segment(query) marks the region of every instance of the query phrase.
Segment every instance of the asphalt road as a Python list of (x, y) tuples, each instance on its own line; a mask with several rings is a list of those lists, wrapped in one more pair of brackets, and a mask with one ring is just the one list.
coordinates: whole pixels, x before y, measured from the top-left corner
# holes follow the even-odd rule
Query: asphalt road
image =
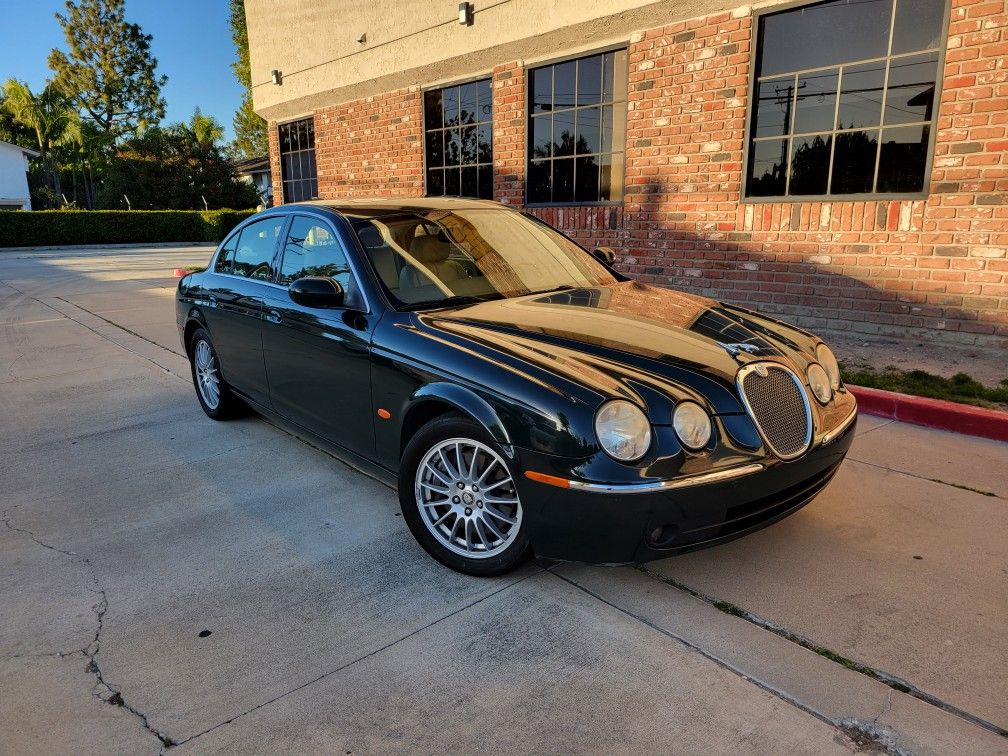
[(434, 563), (411, 539), (391, 490), (258, 418), (215, 424), (199, 411), (174, 325), (172, 267), (207, 260), (208, 249), (0, 251), (0, 753), (159, 752), (393, 752), (819, 753), (879, 749), (893, 752), (1008, 753), (1008, 667), (1008, 446), (862, 417), (850, 457), (823, 495), (795, 516), (738, 542), (634, 569), (532, 564), (507, 577), (488, 580), (459, 576)]

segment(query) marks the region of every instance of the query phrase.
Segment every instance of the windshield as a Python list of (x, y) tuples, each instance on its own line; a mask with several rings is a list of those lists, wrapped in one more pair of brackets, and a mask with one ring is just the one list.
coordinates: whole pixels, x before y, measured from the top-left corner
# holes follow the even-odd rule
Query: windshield
[(515, 212), (486, 208), (450, 210), (435, 210), (350, 219), (371, 263), (396, 306), (405, 309), (416, 309), (492, 299), (509, 298), (535, 293), (612, 284), (617, 280), (605, 267), (572, 241), (548, 226)]

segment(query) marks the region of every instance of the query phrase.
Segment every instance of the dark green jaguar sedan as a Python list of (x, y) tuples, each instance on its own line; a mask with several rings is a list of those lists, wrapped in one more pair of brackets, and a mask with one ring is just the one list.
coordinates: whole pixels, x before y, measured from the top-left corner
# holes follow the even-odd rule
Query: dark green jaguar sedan
[(218, 247), (206, 271), (187, 275), (178, 283), (177, 318), (199, 401), (208, 416), (220, 420), (244, 407), (252, 408), (358, 467), (397, 486), (402, 513), (415, 538), (434, 558), (455, 570), (489, 576), (511, 570), (531, 554), (544, 558), (613, 564), (649, 560), (725, 541), (759, 529), (799, 509), (826, 487), (853, 441), (857, 402), (842, 384), (835, 356), (819, 338), (782, 322), (705, 298), (637, 283), (614, 270), (609, 248), (588, 251), (537, 219), (494, 203), (463, 200), (406, 199), (395, 201), (327, 201), (270, 208), (246, 220)]

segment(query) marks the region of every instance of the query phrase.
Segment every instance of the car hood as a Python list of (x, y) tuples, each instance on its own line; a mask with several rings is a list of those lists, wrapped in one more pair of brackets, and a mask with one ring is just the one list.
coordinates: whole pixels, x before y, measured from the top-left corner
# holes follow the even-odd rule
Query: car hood
[(425, 313), (418, 317), (428, 327), (484, 344), (497, 352), (550, 372), (607, 398), (633, 395), (654, 407), (652, 393), (677, 400), (686, 397), (705, 399), (719, 414), (743, 413), (735, 388), (735, 376), (740, 366), (757, 358), (785, 362), (802, 373), (812, 357), (815, 341), (809, 334), (774, 320), (700, 296), (628, 281), (610, 285), (490, 301), (452, 309)]

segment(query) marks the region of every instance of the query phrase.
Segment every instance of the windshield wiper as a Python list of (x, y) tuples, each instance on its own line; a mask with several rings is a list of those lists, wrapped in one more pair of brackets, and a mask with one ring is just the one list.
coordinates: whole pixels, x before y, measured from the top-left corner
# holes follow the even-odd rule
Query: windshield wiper
[(496, 293), (482, 295), (456, 295), (436, 300), (429, 300), (413, 303), (407, 303), (408, 309), (413, 310), (428, 308), (443, 308), (496, 300), (501, 299), (503, 295)]

